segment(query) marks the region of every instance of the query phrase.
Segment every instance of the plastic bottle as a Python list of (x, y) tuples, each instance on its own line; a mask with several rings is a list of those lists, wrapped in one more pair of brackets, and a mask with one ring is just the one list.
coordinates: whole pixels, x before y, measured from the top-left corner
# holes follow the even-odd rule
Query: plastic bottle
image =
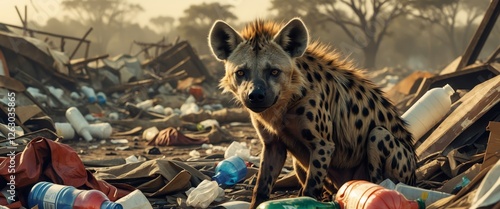
[(83, 93), (87, 98), (89, 103), (95, 103), (96, 101), (96, 95), (94, 89), (86, 86), (82, 86), (81, 89), (81, 90)]
[(381, 208), (390, 209), (425, 209), (425, 203), (421, 199), (413, 200), (408, 200), (400, 193), (394, 190), (387, 189), (379, 185), (363, 180), (353, 180), (342, 185), (335, 197), (335, 200), (341, 205), (343, 209), (377, 209)]
[(70, 123), (63, 123), (55, 122), (54, 124), (56, 131), (56, 133), (60, 136), (61, 136), (65, 139), (73, 139), (75, 136), (75, 131)]
[(330, 202), (321, 202), (316, 200), (316, 199), (310, 197), (302, 196), (304, 197), (288, 198), (280, 199), (267, 201), (260, 204), (257, 208), (258, 209), (287, 209), (291, 208), (310, 209), (319, 209), (321, 208), (326, 209), (341, 209), (341, 207), (338, 203), (334, 201)]
[(89, 131), (92, 137), (99, 139), (106, 139), (110, 137), (112, 132), (112, 128), (110, 124), (108, 123), (97, 123), (93, 124), (90, 124), (88, 128)]
[(111, 202), (103, 192), (96, 190), (79, 190), (74, 187), (55, 184), (48, 182), (39, 182), (32, 187), (28, 197), (28, 205), (30, 209), (37, 205), (39, 209), (65, 208), (82, 209), (123, 209), (122, 204)]
[(155, 100), (150, 99), (148, 100), (146, 100), (136, 104), (136, 108), (137, 107), (143, 110), (147, 110), (148, 108), (153, 107), (154, 101)]
[(98, 92), (97, 95), (96, 94), (98, 104), (102, 105), (106, 104), (107, 100), (107, 99), (106, 95), (102, 92)]
[(420, 139), (423, 135), (437, 123), (447, 114), (451, 107), (451, 100), (450, 96), (455, 92), (450, 85), (446, 84), (443, 88), (434, 88), (425, 93), (415, 104), (402, 115), (402, 118), (408, 122), (409, 126), (408, 125), (409, 131), (413, 134), (413, 138), (416, 140)]
[(408, 199), (415, 199), (419, 198), (423, 200), (427, 206), (441, 199), (452, 195), (447, 193), (442, 192), (424, 189), (407, 185), (402, 183), (397, 183), (394, 190), (397, 191), (402, 194)]
[(140, 190), (134, 190), (134, 191), (123, 197), (117, 200), (116, 203), (118, 203), (122, 205), (124, 209), (153, 209), (150, 202), (149, 201)]
[(66, 113), (66, 117), (67, 119), (74, 128), (77, 133), (81, 136), (87, 141), (91, 141), (93, 138), (89, 130), (89, 125), (85, 118), (82, 115), (79, 110), (75, 107), (71, 107), (67, 109)]
[(247, 168), (244, 160), (237, 156), (233, 156), (219, 162), (215, 169), (215, 175), (211, 178), (214, 180), (220, 185), (232, 186), (245, 177), (247, 173)]

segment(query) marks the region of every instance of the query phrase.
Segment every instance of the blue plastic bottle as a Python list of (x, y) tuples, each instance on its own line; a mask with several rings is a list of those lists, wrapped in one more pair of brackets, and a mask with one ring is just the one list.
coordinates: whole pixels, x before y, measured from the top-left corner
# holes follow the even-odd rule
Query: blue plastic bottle
[(245, 163), (244, 160), (237, 156), (232, 156), (222, 161), (216, 166), (215, 171), (215, 175), (211, 178), (214, 180), (220, 185), (231, 186), (235, 184), (246, 176), (247, 172), (247, 168)]
[(28, 206), (31, 208), (37, 205), (39, 209), (123, 209), (122, 204), (111, 202), (104, 193), (98, 190), (81, 190), (74, 188), (76, 187), (55, 184), (48, 182), (39, 182), (33, 186), (28, 197)]

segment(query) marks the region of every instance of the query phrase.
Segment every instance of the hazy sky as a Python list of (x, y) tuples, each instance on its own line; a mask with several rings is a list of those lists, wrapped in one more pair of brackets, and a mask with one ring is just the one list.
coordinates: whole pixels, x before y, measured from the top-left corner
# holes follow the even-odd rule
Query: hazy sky
[[(59, 5), (62, 0), (0, 0), (0, 22), (18, 25), (22, 25), (14, 6), (17, 6), (22, 14), (24, 14), (24, 6), (27, 5), (28, 9), (28, 20), (30, 21), (34, 20), (41, 24), (43, 24), (52, 17), (56, 17), (61, 16), (63, 12)], [(183, 11), (191, 5), (194, 4), (199, 4), (203, 2), (216, 2), (216, 0), (127, 0), (131, 3), (136, 3), (141, 5), (145, 11), (138, 14), (136, 21), (137, 22), (142, 25), (149, 24), (149, 20), (151, 17), (162, 16), (170, 16), (177, 18), (183, 15)], [(269, 0), (254, 0), (250, 1), (240, 0), (224, 0), (220, 1), (217, 1), (223, 4), (230, 4), (234, 5), (232, 12), (237, 15), (240, 21), (248, 21), (258, 17), (264, 17), (268, 12), (267, 10), (270, 5)]]

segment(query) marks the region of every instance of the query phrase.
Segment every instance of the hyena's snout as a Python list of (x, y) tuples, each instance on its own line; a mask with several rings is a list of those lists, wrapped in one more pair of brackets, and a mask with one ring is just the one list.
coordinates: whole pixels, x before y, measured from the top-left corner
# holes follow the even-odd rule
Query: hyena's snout
[(254, 112), (258, 113), (263, 111), (272, 106), (276, 101), (274, 94), (275, 95), (269, 88), (267, 88), (263, 82), (255, 82), (252, 89), (250, 90), (246, 96), (245, 101), (245, 106)]

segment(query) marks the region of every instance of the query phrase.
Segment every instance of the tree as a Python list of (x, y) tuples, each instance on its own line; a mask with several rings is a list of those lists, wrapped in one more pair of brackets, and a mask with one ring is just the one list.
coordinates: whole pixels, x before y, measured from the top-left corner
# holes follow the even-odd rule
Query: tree
[(143, 11), (143, 8), (138, 4), (133, 4), (129, 3), (125, 0), (62, 0), (62, 7), (69, 12), (69, 18), (80, 22), (86, 26), (93, 27), (93, 35), (97, 41), (95, 45), (98, 49), (98, 53), (105, 53), (107, 44), (113, 35), (121, 30), (126, 23), (130, 23), (132, 17), (134, 17), (136, 13)]
[(215, 21), (220, 19), (227, 21), (237, 20), (237, 17), (229, 10), (234, 6), (230, 5), (222, 5), (217, 2), (213, 3), (204, 3), (197, 5), (192, 5), (184, 11), (184, 16), (180, 17), (179, 20), (180, 23), (177, 29), (180, 35), (190, 41), (191, 45), (197, 49), (200, 54), (205, 54), (210, 52), (208, 47), (207, 38), (208, 33), (212, 25)]
[(404, 0), (295, 0), (291, 1), (279, 0), (272, 0), (271, 10), (278, 11), (278, 17), (305, 16), (307, 20), (312, 21), (310, 24), (314, 27), (323, 27), (329, 23), (335, 24), (347, 35), (354, 45), (350, 45), (350, 49), (343, 50), (361, 50), (364, 56), (364, 67), (369, 68), (375, 67), (376, 56), (384, 37), (388, 34), (387, 28), (396, 18), (406, 13), (407, 6)]
[(319, 14), (323, 16), (322, 21), (329, 21), (341, 27), (351, 40), (363, 51), (364, 57), (364, 67), (369, 68), (375, 68), (376, 56), (384, 37), (388, 35), (387, 29), (394, 20), (398, 17), (405, 14), (407, 6), (403, 1), (397, 0), (336, 0), (332, 1), (326, 0), (315, 0), (318, 1), (317, 7)]
[(151, 23), (160, 29), (162, 33), (167, 33), (172, 30), (175, 19), (173, 17), (167, 16), (156, 16), (158, 17), (151, 18), (150, 21)]
[(482, 16), (488, 5), (488, 1), (466, 0), (424, 0), (420, 1), (414, 1), (412, 4), (413, 9), (411, 15), (417, 18), (424, 20), (431, 25), (434, 25), (440, 28), (445, 34), (445, 36), (439, 36), (435, 35), (434, 37), (446, 45), (450, 46), (450, 54), (453, 58), (459, 56), (469, 41), (475, 21)]

